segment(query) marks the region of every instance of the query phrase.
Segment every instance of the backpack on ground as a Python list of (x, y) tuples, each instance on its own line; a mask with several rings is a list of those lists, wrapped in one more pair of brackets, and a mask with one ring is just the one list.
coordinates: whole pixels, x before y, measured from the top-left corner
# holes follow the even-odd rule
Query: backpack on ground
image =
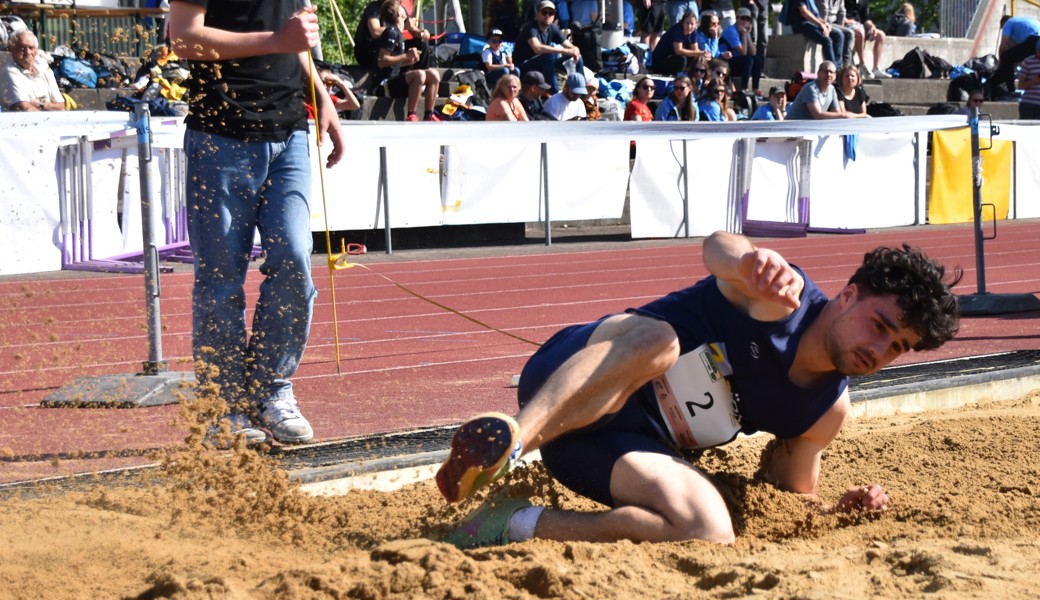
[(73, 88), (87, 88), (92, 89), (97, 87), (98, 75), (88, 60), (72, 56), (56, 57), (52, 67), (59, 86), (66, 89)]
[(452, 83), (453, 88), (462, 85), (468, 85), (473, 94), (470, 100), (473, 106), (487, 107), (491, 99), (491, 92), (487, 84), (485, 77), (485, 73), (480, 70), (473, 69), (469, 70), (457, 70), (446, 74), (445, 79)]
[(998, 57), (993, 54), (989, 54), (981, 57), (974, 57), (965, 62), (964, 66), (973, 71), (979, 78), (981, 82), (985, 83), (997, 70), (999, 63)]
[(925, 51), (922, 51), (926, 67), (929, 69), (931, 78), (946, 78), (954, 68), (952, 64), (940, 57), (932, 55)]
[(130, 84), (129, 77), (129, 69), (125, 62), (113, 56), (98, 53), (93, 55), (91, 60), (92, 66), (96, 73), (98, 78), (96, 86), (100, 88), (116, 88), (125, 87)]
[(969, 98), (971, 92), (984, 89), (983, 85), (976, 74), (968, 74), (952, 79), (948, 87), (946, 100), (949, 102), (966, 102)]
[(903, 58), (892, 63), (891, 68), (897, 70), (899, 78), (912, 79), (918, 79), (926, 77), (926, 70), (925, 53), (919, 47), (915, 47), (905, 55)]
[(621, 74), (628, 73), (631, 62), (635, 59), (628, 47), (624, 45), (616, 48), (608, 49), (603, 50), (601, 54), (601, 71), (605, 73), (617, 73)]
[(893, 117), (902, 116), (902, 112), (897, 108), (886, 102), (869, 102), (867, 105), (867, 114), (874, 118), (883, 117)]
[(595, 73), (599, 73), (603, 68), (602, 47), (599, 42), (602, 32), (602, 24), (598, 21), (588, 26), (573, 24), (571, 30), (572, 42), (579, 49), (585, 66)]
[(753, 93), (749, 93), (738, 89), (732, 96), (732, 103), (735, 114), (736, 113), (738, 120), (750, 120), (757, 109), (757, 101)]

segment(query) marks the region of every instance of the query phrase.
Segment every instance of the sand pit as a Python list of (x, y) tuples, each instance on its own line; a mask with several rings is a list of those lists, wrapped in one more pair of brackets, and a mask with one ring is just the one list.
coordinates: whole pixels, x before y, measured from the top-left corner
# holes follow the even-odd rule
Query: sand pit
[[(833, 500), (846, 486), (876, 480), (886, 485), (893, 500), (889, 512), (822, 517), (796, 498), (753, 480), (766, 437), (740, 441), (705, 457), (700, 464), (715, 475), (729, 498), (740, 535), (732, 548), (698, 543), (644, 544), (526, 543), (465, 553), (433, 540), (476, 503), (447, 508), (429, 481), (394, 492), (353, 492), (344, 497), (322, 498), (305, 495), (263, 457), (248, 450), (230, 455), (192, 451), (172, 455), (160, 478), (136, 487), (61, 494), (40, 490), (35, 497), (0, 501), (0, 598), (353, 598), (373, 600), (395, 598), (729, 598), (751, 596), (771, 598), (1034, 598), (1040, 553), (1040, 392), (1016, 401), (978, 404), (952, 411), (856, 420), (845, 431), (824, 458), (821, 492)], [(537, 490), (542, 501), (569, 507), (593, 508), (551, 482), (536, 464), (513, 474), (510, 489), (514, 494)]]

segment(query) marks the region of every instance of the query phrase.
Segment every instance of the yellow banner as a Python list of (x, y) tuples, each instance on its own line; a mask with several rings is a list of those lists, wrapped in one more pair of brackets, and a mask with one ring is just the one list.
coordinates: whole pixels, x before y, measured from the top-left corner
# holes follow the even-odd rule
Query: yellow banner
[[(973, 189), (971, 157), (970, 129), (966, 127), (961, 129), (936, 131), (932, 133), (932, 164), (930, 186), (928, 219), (930, 224), (973, 222)], [(981, 203), (995, 205), (996, 219), (1006, 219), (1009, 212), (1009, 205), (1013, 143), (1009, 141), (992, 139), (992, 148), (980, 150), (983, 178), (981, 192)], [(982, 213), (983, 220), (994, 219), (993, 211), (984, 206)], [(980, 138), (980, 145), (986, 146), (988, 142), (985, 138)]]

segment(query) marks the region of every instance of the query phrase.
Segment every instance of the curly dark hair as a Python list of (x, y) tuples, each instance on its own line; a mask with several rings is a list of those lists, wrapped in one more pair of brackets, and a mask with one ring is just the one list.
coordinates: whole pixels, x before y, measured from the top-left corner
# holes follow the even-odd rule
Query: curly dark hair
[(935, 349), (954, 337), (959, 327), (959, 311), (956, 298), (950, 289), (962, 279), (963, 273), (961, 267), (955, 267), (952, 279), (947, 283), (945, 267), (936, 261), (929, 259), (923, 252), (904, 243), (901, 249), (879, 247), (865, 254), (863, 263), (851, 277), (848, 283), (857, 285), (863, 294), (869, 295), (894, 294), (900, 307), (904, 312), (903, 321), (905, 325), (919, 334), (921, 339), (914, 347), (915, 351)]

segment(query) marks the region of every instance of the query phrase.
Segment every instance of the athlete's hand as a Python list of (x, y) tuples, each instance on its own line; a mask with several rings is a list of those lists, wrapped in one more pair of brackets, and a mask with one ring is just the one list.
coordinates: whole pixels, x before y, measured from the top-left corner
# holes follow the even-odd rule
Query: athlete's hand
[(319, 43), (319, 32), (318, 19), (316, 13), (317, 7), (312, 5), (301, 9), (296, 13), (277, 31), (272, 36), (271, 43), (278, 53), (296, 54), (301, 52), (308, 51)]
[(882, 487), (877, 484), (869, 484), (869, 485), (850, 488), (844, 493), (834, 509), (840, 512), (851, 512), (854, 510), (886, 510), (889, 501), (889, 497)]
[(742, 257), (740, 271), (746, 275), (749, 292), (760, 300), (771, 301), (793, 309), (800, 307), (800, 296), (804, 286), (804, 281), (799, 273), (787, 263), (783, 257), (775, 251), (763, 248), (757, 248)]

